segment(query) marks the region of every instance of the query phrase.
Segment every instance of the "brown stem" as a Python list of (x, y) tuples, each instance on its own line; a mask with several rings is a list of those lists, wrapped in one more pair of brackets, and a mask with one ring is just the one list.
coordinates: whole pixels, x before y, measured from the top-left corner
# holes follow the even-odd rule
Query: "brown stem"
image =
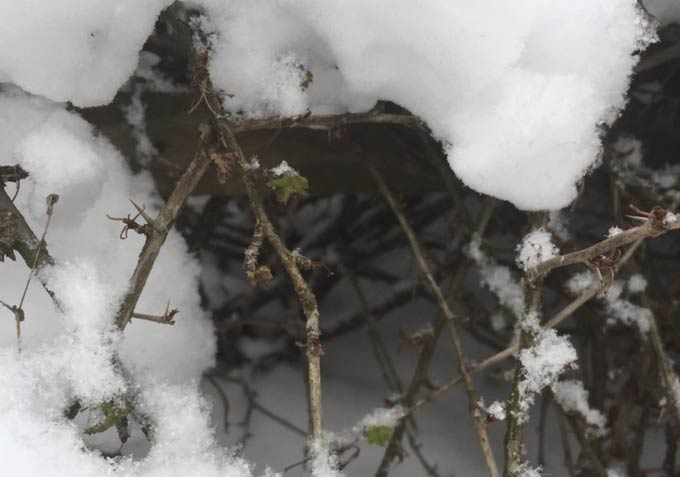
[[(507, 425), (504, 443), (505, 463), (503, 477), (519, 477), (523, 458), (524, 438), (524, 426), (526, 419), (521, 410), (521, 404), (524, 397), (521, 391), (521, 386), (525, 371), (522, 363), (519, 359), (516, 364), (512, 388), (506, 407)], [(519, 330), (519, 351), (531, 346), (535, 338), (535, 331), (524, 322), (531, 316), (541, 315), (542, 278), (534, 281), (525, 280), (524, 293), (525, 299), (523, 315), (516, 326)], [(532, 222), (532, 229), (535, 230), (544, 225), (547, 220), (547, 213), (530, 214), (530, 222)]]
[(252, 171), (246, 157), (237, 141), (230, 123), (226, 119), (214, 117), (219, 142), (224, 151), (234, 154), (242, 174), (241, 178), (245, 188), (249, 201), (257, 222), (260, 226), (265, 237), (279, 258), (291, 279), (296, 293), (306, 319), (307, 340), (305, 345), (308, 362), (309, 398), (311, 433), (313, 438), (318, 439), (322, 437), (321, 377), (320, 370), (320, 358), (323, 353), (320, 342), (319, 312), (315, 296), (302, 275), (293, 254), (286, 246), (278, 235), (265, 210), (262, 200), (256, 187)]
[[(7, 244), (21, 256), (25, 262), (27, 266), (37, 270), (47, 265), (54, 265), (54, 260), (50, 255), (45, 244), (42, 245), (38, 238), (27, 223), (6, 192), (3, 187), (0, 187), (0, 241)], [(49, 289), (45, 280), (39, 277), (40, 282), (54, 300), (54, 295)], [(59, 307), (56, 299), (55, 304)]]
[(660, 222), (649, 217), (643, 224), (619, 233), (609, 238), (595, 244), (584, 249), (552, 258), (543, 262), (527, 271), (526, 276), (528, 280), (535, 280), (556, 268), (562, 267), (579, 263), (588, 264), (593, 259), (613, 250), (649, 237), (656, 237), (664, 234), (669, 231), (680, 229), (680, 219), (670, 223)]
[[(146, 238), (145, 243), (140, 254), (138, 262), (130, 280), (130, 289), (125, 296), (116, 316), (116, 325), (123, 331), (132, 318), (136, 306), (157, 258), (170, 230), (174, 224), (186, 201), (208, 168), (211, 162), (208, 156), (204, 153), (203, 148), (199, 145), (196, 154), (184, 173), (177, 182), (170, 196), (160, 210), (155, 220), (145, 217), (150, 223), (145, 232)], [(202, 127), (201, 138), (201, 144), (205, 140), (208, 133), (207, 129)]]
[[(561, 310), (541, 327), (545, 330), (554, 328), (569, 317), (600, 292), (603, 290), (599, 282), (584, 291), (570, 303)], [(476, 373), (497, 364), (514, 355), (519, 349), (518, 345), (513, 345), (493, 355), (472, 367), (471, 372)], [(455, 378), (433, 390), (431, 393), (417, 401), (412, 407), (407, 410), (407, 415), (443, 394), (461, 382), (463, 378), (460, 375)], [(643, 240), (639, 240), (629, 247), (617, 264), (614, 268), (615, 272), (629, 260)]]
[(469, 409), (473, 418), (489, 473), (491, 477), (498, 477), (498, 471), (489, 442), (485, 419), (477, 404), (476, 394), (461, 343), (456, 331), (456, 324), (459, 320), (449, 306), (440, 288), (434, 278), (426, 261), (425, 256), (413, 230), (403, 214), (397, 201), (385, 183), (377, 169), (371, 164), (370, 171), (375, 179), (380, 191), (394, 212), (407, 238), (412, 251), (425, 278), (447, 323), (458, 362), (459, 370), (462, 376), (468, 398)]
[(333, 129), (354, 124), (395, 124), (424, 130), (423, 122), (413, 115), (407, 114), (391, 114), (383, 113), (377, 110), (373, 110), (363, 113), (349, 113), (336, 115), (304, 116), (289, 118), (274, 117), (261, 119), (254, 119), (230, 122), (233, 133), (240, 133), (245, 131), (300, 128)]

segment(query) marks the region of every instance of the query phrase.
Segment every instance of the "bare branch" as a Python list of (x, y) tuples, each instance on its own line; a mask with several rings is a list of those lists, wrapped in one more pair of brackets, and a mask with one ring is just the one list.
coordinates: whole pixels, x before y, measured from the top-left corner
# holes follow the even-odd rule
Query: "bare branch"
[[(196, 154), (184, 173), (177, 182), (173, 191), (168, 199), (162, 207), (156, 219), (151, 219), (142, 208), (133, 203), (139, 212), (152, 226), (146, 236), (146, 240), (141, 252), (138, 262), (130, 281), (130, 290), (126, 295), (116, 316), (116, 324), (123, 331), (133, 316), (135, 308), (144, 288), (145, 284), (169, 232), (188, 198), (210, 165), (210, 158), (204, 153), (202, 145), (199, 145)], [(201, 144), (206, 139), (207, 129), (203, 128), (201, 132)]]
[(532, 281), (544, 275), (557, 268), (579, 263), (587, 265), (597, 258), (602, 256), (611, 251), (637, 241), (648, 238), (660, 236), (670, 231), (680, 229), (680, 218), (670, 221), (665, 218), (669, 216), (675, 216), (656, 206), (646, 217), (635, 217), (644, 220), (643, 224), (619, 233), (593, 245), (581, 250), (549, 259), (527, 271), (526, 278)]
[(317, 116), (309, 115), (290, 118), (273, 117), (262, 119), (252, 119), (232, 122), (232, 129), (234, 133), (258, 130), (286, 129), (297, 128), (334, 129), (354, 124), (392, 124), (425, 130), (424, 123), (418, 118), (409, 114), (387, 114), (374, 109), (365, 113), (350, 113), (335, 115), (321, 115)]
[(408, 240), (413, 253), (426, 280), (430, 287), (449, 329), (451, 337), (468, 398), (469, 409), (473, 418), (489, 473), (491, 477), (499, 476), (493, 453), (489, 443), (485, 419), (477, 404), (476, 393), (467, 364), (460, 340), (457, 334), (456, 323), (459, 319), (452, 311), (434, 278), (430, 270), (421, 247), (410, 225), (401, 211), (400, 206), (375, 167), (371, 164), (370, 169), (381, 192), (394, 212)]

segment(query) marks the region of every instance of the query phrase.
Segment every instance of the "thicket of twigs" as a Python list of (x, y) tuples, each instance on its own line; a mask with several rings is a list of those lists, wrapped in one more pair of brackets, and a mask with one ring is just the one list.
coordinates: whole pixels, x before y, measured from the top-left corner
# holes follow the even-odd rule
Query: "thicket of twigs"
[[(677, 44), (677, 31), (662, 32), (663, 42), (645, 55), (632, 88), (630, 105), (614, 128), (602, 134), (606, 145), (600, 166), (583, 180), (581, 195), (570, 208), (557, 213), (525, 213), (468, 190), (451, 174), (437, 145), (415, 119), (394, 105), (385, 105), (366, 115), (240, 124), (222, 112), (199, 54), (192, 62), (195, 109), (208, 117), (195, 138), (201, 142), (186, 173), (175, 183), (158, 218), (140, 214), (124, 223), (127, 230), (147, 236), (131, 290), (116, 318), (121, 330), (135, 317), (135, 305), (166, 235), (176, 220), (193, 253), (210, 259), (220, 273), (250, 282), (215, 306), (205, 289), (205, 307), (210, 307), (219, 343), (219, 374), (240, 368), (263, 374), (284, 363), (292, 363), (307, 377), (310, 436), (323, 438), (323, 347), (348, 333), (367, 333), (380, 367), (388, 406), (401, 404), (407, 413), (384, 442), (384, 457), (376, 467), (376, 475), (388, 475), (404, 452), (420, 452), (416, 423), (429, 404), (448, 392), (468, 401), (471, 418), (465, 425), (475, 426), (480, 442), (480, 470), (485, 463), (489, 475), (526, 476), (524, 448), (527, 424), (522, 417), (522, 384), (528, 372), (516, 354), (540, 341), (541, 330), (526, 325), (527, 316), (538, 316), (542, 325), (570, 338), (578, 353), (577, 361), (559, 369), (567, 378), (581, 380), (588, 393), (588, 407), (604, 416), (606, 429), (598, 429), (586, 413), (557, 401), (546, 385), (534, 406), (554, 405), (558, 409), (559, 435), (540, 433), (539, 463), (546, 447), (562, 446), (567, 475), (605, 476), (615, 466), (631, 475), (680, 475), (676, 459), (680, 428), (680, 388), (675, 361), (680, 350), (680, 262), (679, 221), (672, 220), (680, 202), (680, 169), (676, 154), (680, 141), (676, 118), (680, 93), (677, 58), (659, 55)], [(268, 130), (273, 142), (290, 128), (323, 127), (330, 135), (356, 144), (362, 156), (361, 180), (373, 186), (367, 193), (306, 194), (305, 169), (282, 178), (254, 165), (239, 143), (247, 129)], [(417, 351), (411, 378), (401, 380), (380, 329), (397, 309), (417, 299), (430, 300), (439, 312), (423, 318), (421, 330), (405, 330), (402, 341)], [(385, 169), (402, 167), (365, 144), (376, 122), (407, 148), (421, 173), (435, 178), (433, 190), (401, 195), (403, 183), (386, 180)], [(529, 231), (543, 227), (551, 232), (562, 255), (522, 271), (515, 264), (516, 246)], [(504, 406), (506, 420), (498, 423), (480, 404), (475, 384), (482, 379), (506, 379), (513, 387)], [(182, 207), (203, 174), (214, 175), (221, 183), (239, 184), (245, 195), (211, 195), (201, 207)], [(450, 340), (458, 365), (452, 366), (449, 380), (430, 381), (427, 370), (437, 341)], [(351, 290), (354, 312), (340, 316), (324, 308), (324, 299), (341, 285)], [(253, 361), (238, 346), (245, 339), (270, 343), (271, 351)], [(414, 265), (407, 274), (396, 273), (385, 265), (384, 256), (407, 255)], [(639, 463), (649, 444), (665, 446), (664, 456), (652, 469)], [(503, 451), (488, 444), (487, 426), (507, 426)], [(476, 341), (494, 351), (483, 361), (468, 360), (465, 345)], [(50, 260), (34, 242), (32, 250), (18, 250), (34, 268)], [(352, 446), (334, 448), (351, 476)], [(456, 469), (439, 469), (423, 457), (423, 474), (446, 475)], [(21, 170), (2, 168), (3, 183), (21, 180)], [(578, 272), (591, 280), (578, 290), (566, 285)], [(640, 139), (644, 148), (642, 163), (631, 158), (639, 153), (628, 135)], [(368, 291), (377, 284), (392, 291), (378, 300)], [(22, 229), (17, 235), (25, 247), (37, 236)], [(5, 194), (1, 211), (20, 217)], [(503, 283), (491, 283), (501, 270), (508, 270)], [(614, 225), (623, 231), (606, 237)], [(251, 398), (249, 413), (259, 405)], [(662, 83), (650, 92), (649, 85), (655, 81)]]

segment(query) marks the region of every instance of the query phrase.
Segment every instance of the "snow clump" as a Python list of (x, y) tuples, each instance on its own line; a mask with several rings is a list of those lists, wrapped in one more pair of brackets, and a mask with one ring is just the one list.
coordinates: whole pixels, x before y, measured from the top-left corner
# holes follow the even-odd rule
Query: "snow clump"
[(460, 2), (441, 0), (415, 3), (410, 1), (254, 0), (247, 2), (197, 1), (207, 11), (202, 23), (206, 32), (213, 33), (210, 71), (215, 87), (231, 94), (223, 99), (226, 110), (248, 117), (287, 116), (367, 111), (379, 100), (395, 101), (425, 121), (436, 138), (444, 141), (452, 170), (471, 188), (509, 201), (526, 210), (557, 209), (568, 205), (577, 196), (576, 184), (596, 161), (601, 148), (599, 127), (612, 122), (625, 104), (629, 80), (640, 51), (656, 39), (653, 28), (635, 0), (564, 0), (545, 2), (535, 0)]
[(518, 254), (515, 261), (522, 270), (527, 271), (537, 266), (541, 263), (549, 259), (559, 255), (559, 250), (552, 241), (552, 235), (546, 229), (541, 228), (531, 232), (525, 236), (521, 243), (517, 247)]

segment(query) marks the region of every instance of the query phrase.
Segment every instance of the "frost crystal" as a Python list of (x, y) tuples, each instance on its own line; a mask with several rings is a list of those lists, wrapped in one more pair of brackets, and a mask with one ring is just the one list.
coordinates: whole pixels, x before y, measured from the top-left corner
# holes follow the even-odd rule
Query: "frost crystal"
[(606, 431), (606, 419), (600, 411), (590, 408), (588, 401), (588, 392), (585, 390), (582, 381), (570, 380), (554, 383), (552, 387), (556, 401), (565, 411), (576, 413), (582, 416), (593, 431), (598, 435), (603, 435)]
[(501, 305), (507, 308), (517, 316), (522, 316), (524, 304), (524, 293), (522, 287), (519, 283), (513, 276), (509, 268), (497, 264), (483, 253), (480, 247), (480, 241), (478, 237), (473, 237), (467, 250), (467, 254), (477, 263), (482, 282), (492, 293), (496, 295)]
[(344, 477), (343, 473), (337, 470), (338, 465), (337, 458), (330, 452), (327, 444), (323, 440), (312, 440), (309, 445), (309, 450), (311, 457), (311, 471), (312, 477)]
[(297, 175), (298, 174), (296, 170), (294, 169), (284, 160), (277, 166), (271, 169), (272, 173), (277, 176), (281, 176), (285, 174), (287, 172), (292, 173)]
[(363, 418), (359, 422), (358, 427), (362, 429), (369, 426), (383, 426), (392, 428), (396, 426), (401, 418), (404, 416), (404, 408), (400, 405), (390, 408), (377, 408)]
[(519, 417), (522, 421), (527, 418), (528, 411), (536, 396), (544, 387), (552, 385), (564, 371), (575, 365), (577, 358), (576, 351), (566, 337), (559, 336), (553, 329), (539, 332), (535, 342), (532, 346), (521, 351), (519, 355), (519, 359), (524, 369), (524, 374), (519, 384), (520, 401), (519, 406)]
[(551, 234), (542, 228), (531, 232), (525, 236), (521, 243), (517, 247), (518, 254), (516, 261), (519, 267), (525, 271), (535, 267), (541, 263), (560, 254), (559, 249), (553, 244)]
[(647, 280), (640, 274), (633, 274), (629, 279), (628, 284), (628, 288), (629, 292), (633, 294), (640, 293), (644, 292), (647, 286)]
[(486, 414), (495, 420), (500, 421), (505, 420), (506, 417), (505, 404), (498, 401), (495, 401), (490, 405), (488, 407), (484, 405), (484, 401), (480, 400), (477, 404)]
[(612, 226), (609, 230), (607, 236), (607, 238), (611, 238), (623, 232), (623, 230), (617, 226)]

